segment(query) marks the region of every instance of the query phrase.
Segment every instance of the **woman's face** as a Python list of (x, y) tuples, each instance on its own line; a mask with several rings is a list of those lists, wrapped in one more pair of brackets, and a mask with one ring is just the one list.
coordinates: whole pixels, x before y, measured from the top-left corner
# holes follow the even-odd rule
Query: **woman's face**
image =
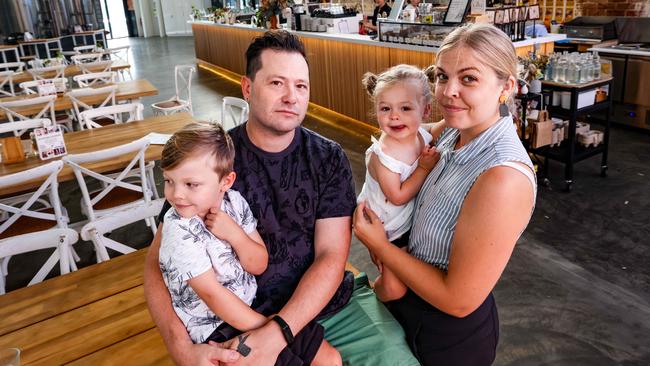
[(445, 52), (437, 58), (436, 71), (435, 95), (438, 106), (440, 107), (446, 123), (450, 127), (462, 130), (472, 129), (490, 125), (499, 118), (498, 101), (501, 94), (509, 95), (514, 85), (514, 79), (506, 81), (498, 79), (494, 70), (477, 58), (474, 51), (466, 47), (458, 47)]

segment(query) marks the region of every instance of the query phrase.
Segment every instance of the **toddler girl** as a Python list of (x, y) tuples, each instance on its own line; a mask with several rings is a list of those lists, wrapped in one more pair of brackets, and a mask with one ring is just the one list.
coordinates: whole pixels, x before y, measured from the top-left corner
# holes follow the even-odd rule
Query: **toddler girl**
[[(366, 152), (366, 165), (367, 169), (364, 186), (358, 198), (358, 202), (366, 201), (368, 206), (376, 213), (383, 222), (389, 240), (401, 248), (408, 246), (408, 238), (414, 205), (413, 199), (417, 194), (427, 176), (440, 158), (435, 148), (429, 146), (433, 138), (421, 125), (429, 116), (433, 98), (430, 84), (434, 76), (433, 68), (422, 70), (410, 65), (397, 65), (378, 75), (366, 73), (362, 81), (375, 106), (375, 114), (382, 133), (379, 139), (372, 138), (372, 144)], [(385, 302), (400, 298), (406, 293), (407, 287), (385, 267), (370, 253), (380, 272), (374, 286), (378, 298)]]

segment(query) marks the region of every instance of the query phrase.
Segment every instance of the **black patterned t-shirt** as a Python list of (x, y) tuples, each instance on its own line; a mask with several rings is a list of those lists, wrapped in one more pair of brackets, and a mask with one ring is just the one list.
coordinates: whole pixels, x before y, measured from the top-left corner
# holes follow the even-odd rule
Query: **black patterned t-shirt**
[[(297, 128), (293, 141), (284, 151), (277, 153), (266, 152), (253, 145), (246, 134), (245, 123), (229, 131), (236, 150), (234, 169), (237, 175), (233, 188), (242, 194), (258, 222), (257, 228), (269, 252), (269, 262), (266, 271), (257, 277), (258, 291), (252, 307), (267, 316), (278, 312), (290, 298), (303, 275), (313, 262), (315, 257), (314, 242), (315, 225), (317, 219), (351, 216), (356, 204), (354, 184), (350, 163), (339, 144), (303, 127)], [(336, 312), (347, 303), (351, 295), (353, 285), (351, 276), (345, 276), (334, 297), (322, 312), (321, 316)], [(168, 208), (166, 203), (163, 212)]]

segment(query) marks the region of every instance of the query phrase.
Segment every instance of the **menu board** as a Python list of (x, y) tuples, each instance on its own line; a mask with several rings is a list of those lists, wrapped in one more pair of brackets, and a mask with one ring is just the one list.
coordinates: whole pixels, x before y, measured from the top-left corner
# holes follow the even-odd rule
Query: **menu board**
[(34, 129), (34, 138), (35, 138), (38, 151), (38, 155), (41, 160), (45, 160), (66, 155), (67, 153), (62, 131), (60, 126), (56, 125), (42, 128)]
[(469, 9), (470, 5), (470, 0), (450, 0), (444, 19), (444, 24), (458, 24), (463, 23), (466, 14)]

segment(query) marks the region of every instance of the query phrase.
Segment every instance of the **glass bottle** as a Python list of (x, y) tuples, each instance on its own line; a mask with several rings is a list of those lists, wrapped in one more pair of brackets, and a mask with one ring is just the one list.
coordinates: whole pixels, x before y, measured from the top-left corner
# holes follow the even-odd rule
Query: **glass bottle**
[(571, 84), (575, 84), (579, 82), (580, 78), (580, 70), (578, 64), (574, 61), (570, 61), (566, 69), (566, 73), (565, 82)]
[(598, 80), (602, 77), (601, 72), (601, 65), (599, 56), (597, 52), (594, 52), (593, 59), (593, 74), (594, 80)]

